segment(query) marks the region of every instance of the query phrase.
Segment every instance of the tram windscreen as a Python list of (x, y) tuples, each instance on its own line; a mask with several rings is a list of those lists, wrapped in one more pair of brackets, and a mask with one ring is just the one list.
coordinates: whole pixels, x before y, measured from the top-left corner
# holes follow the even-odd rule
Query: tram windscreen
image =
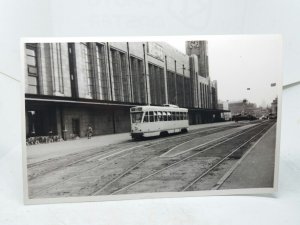
[(132, 123), (141, 123), (143, 112), (139, 112), (137, 113), (132, 113), (131, 115), (132, 119)]

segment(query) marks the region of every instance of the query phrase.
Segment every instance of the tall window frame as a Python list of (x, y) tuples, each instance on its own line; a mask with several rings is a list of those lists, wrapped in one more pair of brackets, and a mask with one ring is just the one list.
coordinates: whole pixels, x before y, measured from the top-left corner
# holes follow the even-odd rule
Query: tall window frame
[(90, 44), (86, 42), (82, 42), (80, 43), (81, 47), (81, 52), (83, 59), (83, 65), (85, 73), (87, 80), (87, 95), (91, 97), (91, 98), (95, 98), (96, 89), (95, 84), (95, 79), (93, 71), (92, 61), (91, 48)]
[(130, 78), (128, 70), (128, 65), (126, 53), (117, 49), (110, 47), (111, 61), (112, 68), (113, 86), (114, 94), (114, 98), (116, 101), (129, 102), (130, 102)]
[(39, 78), (38, 59), (38, 44), (36, 43), (32, 43), (28, 44), (28, 42), (25, 46), (26, 59), (27, 69), (28, 81), (27, 86), (28, 84), (28, 91), (26, 91), (30, 94), (40, 94)]
[(96, 43), (96, 58), (97, 70), (97, 74), (99, 82), (99, 96), (101, 100), (110, 100), (110, 80), (107, 66), (107, 62), (106, 47), (105, 45), (100, 43)]
[(132, 78), (133, 98), (133, 102), (138, 103), (146, 103), (146, 89), (144, 67), (144, 61), (141, 59), (131, 55), (130, 57), (130, 61), (132, 74)]
[(163, 105), (165, 102), (165, 91), (164, 72), (163, 68), (154, 64), (150, 63), (148, 63), (149, 72), (150, 86), (151, 103), (155, 105)]

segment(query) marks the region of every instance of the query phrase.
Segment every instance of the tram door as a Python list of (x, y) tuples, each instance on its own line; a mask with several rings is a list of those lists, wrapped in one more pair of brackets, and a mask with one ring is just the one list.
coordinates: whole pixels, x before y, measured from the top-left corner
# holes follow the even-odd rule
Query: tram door
[(80, 136), (80, 124), (79, 119), (72, 119), (72, 131), (75, 136)]

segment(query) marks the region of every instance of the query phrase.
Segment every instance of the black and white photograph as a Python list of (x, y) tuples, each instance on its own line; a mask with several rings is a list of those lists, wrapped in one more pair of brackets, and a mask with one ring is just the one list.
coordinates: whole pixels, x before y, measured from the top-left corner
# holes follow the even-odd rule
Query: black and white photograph
[(282, 41), (279, 35), (235, 35), (231, 36), (209, 36), (118, 38), (29, 38), (22, 40), (23, 54), (24, 82), (23, 160), (24, 194), (26, 203), (39, 203), (73, 201), (94, 201), (137, 198), (266, 193), (273, 193), (277, 188), (282, 78)]

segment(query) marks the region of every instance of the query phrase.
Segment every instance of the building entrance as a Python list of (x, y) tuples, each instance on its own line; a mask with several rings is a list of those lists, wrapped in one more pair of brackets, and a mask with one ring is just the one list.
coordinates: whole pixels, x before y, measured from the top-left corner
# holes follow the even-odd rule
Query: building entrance
[(80, 123), (79, 119), (72, 119), (72, 132), (75, 138), (76, 137), (80, 137)]

